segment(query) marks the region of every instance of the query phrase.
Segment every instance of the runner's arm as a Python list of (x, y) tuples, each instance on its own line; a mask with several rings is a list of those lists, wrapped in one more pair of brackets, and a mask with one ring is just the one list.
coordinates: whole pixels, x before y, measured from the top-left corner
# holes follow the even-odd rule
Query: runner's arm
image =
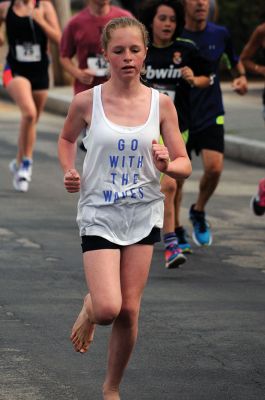
[(187, 153), (186, 148), (179, 129), (177, 112), (173, 102), (169, 97), (163, 94), (160, 94), (160, 129), (163, 141), (168, 150), (170, 159), (167, 168), (164, 173), (175, 179), (184, 179), (188, 177), (191, 173), (192, 169), (190, 160)]
[(40, 3), (40, 7), (34, 8), (33, 12), (32, 13), (32, 18), (39, 24), (46, 34), (49, 39), (53, 42), (57, 44), (59, 44), (61, 37), (61, 31), (57, 15), (54, 7), (52, 3), (47, 1), (41, 1)]
[(265, 35), (265, 23), (263, 24), (258, 26), (254, 31), (250, 37), (249, 41), (246, 44), (241, 53), (240, 58), (245, 67), (247, 71), (260, 75), (265, 76), (265, 66), (263, 65), (259, 65), (254, 61), (254, 57), (257, 52), (261, 47), (262, 49), (262, 45)]
[(192, 69), (186, 66), (181, 69), (182, 78), (189, 83), (191, 87), (204, 88), (208, 87), (210, 84), (210, 77), (205, 76), (201, 75), (196, 77)]
[(75, 96), (70, 106), (62, 131), (59, 137), (58, 144), (58, 154), (60, 163), (64, 173), (71, 169), (75, 169), (75, 165), (77, 145), (77, 140), (79, 136), (81, 131), (90, 123), (90, 111), (92, 108), (92, 94), (89, 90), (81, 93)]
[(5, 43), (5, 39), (4, 35), (3, 26), (2, 26), (5, 20), (7, 10), (10, 4), (10, 2), (9, 1), (5, 1), (1, 3), (0, 4), (0, 46), (1, 46)]
[(67, 57), (62, 57), (61, 55), (60, 60), (61, 64), (66, 71), (77, 80), (86, 85), (90, 85), (93, 83), (94, 77), (94, 71), (93, 71), (88, 68), (83, 69), (78, 67), (75, 62), (71, 58)]

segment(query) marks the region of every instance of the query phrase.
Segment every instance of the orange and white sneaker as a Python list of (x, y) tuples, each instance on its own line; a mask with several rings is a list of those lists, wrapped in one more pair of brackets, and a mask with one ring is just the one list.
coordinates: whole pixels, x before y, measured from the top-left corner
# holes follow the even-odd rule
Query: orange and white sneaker
[(265, 214), (265, 178), (263, 178), (263, 179), (259, 181), (258, 189), (258, 193), (254, 196), (252, 197), (250, 202), (250, 206), (254, 214), (258, 216), (261, 216)]
[(165, 268), (168, 269), (172, 269), (177, 268), (182, 264), (186, 262), (186, 258), (182, 251), (178, 246), (176, 243), (171, 243), (173, 244), (168, 245), (165, 250)]

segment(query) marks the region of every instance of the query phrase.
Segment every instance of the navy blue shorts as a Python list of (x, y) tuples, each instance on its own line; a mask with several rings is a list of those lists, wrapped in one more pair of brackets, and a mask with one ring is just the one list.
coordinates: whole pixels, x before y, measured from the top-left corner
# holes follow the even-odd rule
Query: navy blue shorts
[[(121, 249), (125, 247), (125, 246), (117, 244), (111, 242), (106, 239), (99, 236), (83, 236), (81, 237), (82, 241), (81, 245), (83, 253), (89, 251), (104, 249)], [(154, 245), (154, 243), (159, 242), (161, 241), (160, 230), (159, 228), (155, 227), (154, 227), (148, 236), (144, 238), (135, 244)]]
[(191, 158), (191, 153), (193, 149), (197, 155), (202, 151), (200, 150), (206, 149), (215, 151), (219, 152), (223, 154), (224, 152), (224, 126), (215, 124), (195, 133), (191, 131), (189, 133), (188, 141), (186, 145), (187, 151), (190, 158)]

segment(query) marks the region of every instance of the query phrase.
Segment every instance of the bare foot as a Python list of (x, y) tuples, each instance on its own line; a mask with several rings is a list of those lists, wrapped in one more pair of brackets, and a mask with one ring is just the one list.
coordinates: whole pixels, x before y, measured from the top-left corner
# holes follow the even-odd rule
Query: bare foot
[(95, 324), (93, 324), (89, 321), (87, 313), (85, 308), (85, 304), (83, 306), (80, 313), (77, 318), (73, 326), (72, 331), (70, 338), (76, 351), (81, 353), (85, 353), (88, 349), (93, 339), (95, 328)]
[(103, 389), (103, 400), (120, 400), (120, 398), (119, 391), (117, 390), (111, 389), (107, 390), (109, 389)]

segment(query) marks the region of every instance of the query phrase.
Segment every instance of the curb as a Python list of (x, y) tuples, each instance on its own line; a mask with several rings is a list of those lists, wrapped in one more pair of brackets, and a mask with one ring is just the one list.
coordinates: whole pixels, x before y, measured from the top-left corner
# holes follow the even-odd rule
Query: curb
[(225, 158), (233, 159), (234, 160), (243, 162), (258, 166), (262, 166), (265, 167), (265, 143), (258, 140), (251, 140), (236, 136), (225, 134)]
[(45, 110), (52, 113), (57, 114), (64, 116), (66, 116), (70, 105), (71, 101), (67, 95), (57, 94), (53, 93), (49, 93), (48, 96), (45, 106)]

